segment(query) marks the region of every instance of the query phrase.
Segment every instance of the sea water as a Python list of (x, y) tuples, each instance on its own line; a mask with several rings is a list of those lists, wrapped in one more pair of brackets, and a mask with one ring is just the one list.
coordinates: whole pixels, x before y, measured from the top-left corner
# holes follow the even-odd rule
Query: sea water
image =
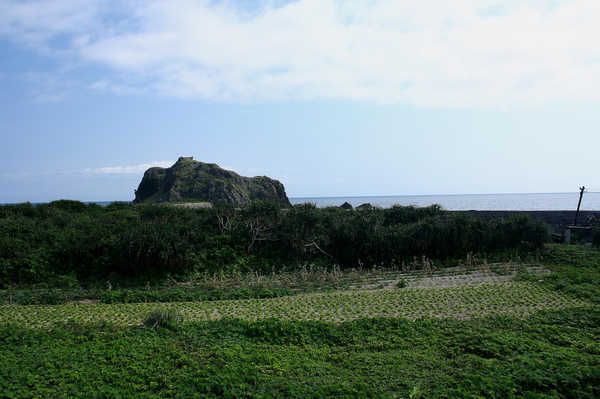
[[(504, 210), (527, 211), (537, 210), (541, 211), (554, 210), (576, 210), (579, 202), (580, 192), (574, 193), (519, 194), (433, 195), (401, 196), (323, 197), (290, 198), (291, 204), (314, 203), (319, 207), (334, 206), (339, 206), (346, 202), (355, 207), (367, 203), (372, 205), (386, 208), (396, 204), (406, 206), (411, 205), (423, 207), (435, 204), (442, 206), (446, 210), (460, 211), (471, 210)], [(580, 209), (593, 211), (600, 210), (600, 192), (583, 192)]]
[[(443, 209), (451, 211), (484, 210), (531, 211), (566, 210), (576, 210), (580, 196), (579, 192), (572, 193), (512, 194), (476, 194), (454, 195), (424, 195), (402, 196), (363, 196), (341, 197), (293, 197), (289, 199), (292, 204), (313, 203), (320, 207), (339, 206), (347, 202), (355, 207), (366, 203), (385, 208), (398, 204), (404, 206), (412, 205), (422, 207), (429, 206), (435, 204), (440, 205)], [(600, 192), (583, 192), (580, 209), (590, 211), (600, 211)], [(91, 201), (104, 206), (117, 201)]]

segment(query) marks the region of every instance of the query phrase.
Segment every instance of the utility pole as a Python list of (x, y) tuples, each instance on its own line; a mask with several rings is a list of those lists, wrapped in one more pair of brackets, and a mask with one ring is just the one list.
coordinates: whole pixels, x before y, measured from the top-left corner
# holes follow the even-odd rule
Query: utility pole
[(573, 221), (573, 226), (576, 226), (581, 203), (583, 194), (585, 190), (585, 186), (581, 186), (583, 187), (580, 187), (580, 195), (576, 213), (575, 216), (574, 223)]

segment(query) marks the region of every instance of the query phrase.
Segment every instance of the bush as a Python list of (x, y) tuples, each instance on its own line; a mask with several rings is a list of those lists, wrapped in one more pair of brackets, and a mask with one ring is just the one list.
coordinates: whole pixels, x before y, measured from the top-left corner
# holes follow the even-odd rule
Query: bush
[(160, 327), (172, 328), (176, 328), (184, 320), (183, 315), (179, 311), (168, 309), (157, 309), (149, 312), (143, 321), (144, 327), (157, 329)]
[(543, 223), (524, 216), (506, 219), (483, 220), (464, 212), (445, 212), (438, 205), (422, 208), (396, 205), (388, 209), (376, 208), (348, 211), (336, 207), (318, 208), (313, 204), (302, 204), (286, 209), (265, 201), (255, 201), (240, 210), (220, 205), (212, 209), (191, 209), (160, 204), (138, 205), (119, 203), (103, 207), (65, 200), (40, 205), (24, 204), (0, 207), (0, 288), (15, 285), (32, 285), (44, 283), (59, 276), (76, 276), (80, 283), (122, 278), (129, 280), (152, 280), (166, 275), (187, 276), (199, 273), (232, 273), (253, 270), (268, 271), (296, 265), (317, 264), (347, 268), (391, 267), (421, 256), (440, 261), (463, 256), (467, 253), (486, 253), (524, 246), (530, 249), (540, 248), (548, 239), (548, 229)]

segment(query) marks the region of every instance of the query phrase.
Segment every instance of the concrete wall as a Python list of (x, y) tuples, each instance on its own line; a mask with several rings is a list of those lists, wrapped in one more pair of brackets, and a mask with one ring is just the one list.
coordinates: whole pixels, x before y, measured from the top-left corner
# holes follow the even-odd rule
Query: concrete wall
[[(576, 212), (574, 209), (573, 211), (465, 211), (483, 219), (500, 218), (507, 218), (514, 215), (528, 214), (535, 219), (541, 220), (548, 225), (552, 234), (564, 236), (565, 228), (573, 225)], [(577, 226), (582, 227), (590, 227), (590, 230), (573, 230), (573, 233), (583, 238), (590, 238), (596, 225), (600, 220), (600, 211), (580, 211), (577, 220)]]

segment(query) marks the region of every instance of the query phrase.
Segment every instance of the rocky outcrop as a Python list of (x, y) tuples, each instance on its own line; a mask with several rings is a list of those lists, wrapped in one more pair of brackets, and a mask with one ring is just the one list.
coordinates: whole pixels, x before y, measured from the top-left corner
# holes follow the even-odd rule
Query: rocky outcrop
[(353, 208), (353, 206), (347, 202), (345, 202), (339, 207), (345, 210), (352, 210)]
[(373, 209), (373, 206), (369, 203), (364, 203), (356, 207), (357, 210), (360, 210)]
[(134, 203), (150, 202), (155, 203), (193, 202), (226, 203), (242, 206), (248, 204), (252, 199), (257, 199), (274, 201), (285, 207), (291, 206), (283, 185), (278, 181), (265, 176), (260, 176), (251, 178), (242, 176), (234, 172), (226, 170), (215, 164), (205, 163), (193, 160), (193, 157), (181, 157), (174, 165), (169, 168), (154, 167), (147, 170), (135, 193)]

